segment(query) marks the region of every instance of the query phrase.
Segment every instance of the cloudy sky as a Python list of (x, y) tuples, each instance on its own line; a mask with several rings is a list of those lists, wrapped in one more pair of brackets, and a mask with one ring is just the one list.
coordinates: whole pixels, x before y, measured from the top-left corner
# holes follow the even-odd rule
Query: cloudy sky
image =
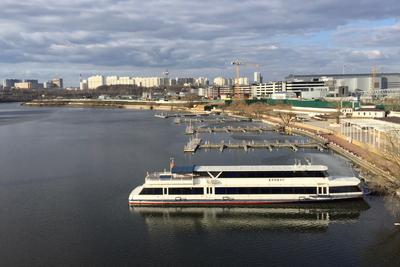
[[(88, 76), (93, 74), (143, 76), (151, 75), (158, 76), (166, 69), (174, 76), (233, 76), (234, 72), (230, 62), (237, 58), (245, 62), (258, 63), (266, 80), (279, 80), (291, 73), (341, 73), (344, 65), (346, 73), (369, 72), (372, 65), (378, 66), (381, 72), (400, 72), (400, 0), (317, 0), (218, 0), (56, 0), (0, 0), (0, 78), (37, 78), (44, 80), (59, 76), (64, 77), (67, 85), (79, 85), (79, 75)], [(250, 66), (242, 69), (244, 74), (249, 74), (255, 69)]]

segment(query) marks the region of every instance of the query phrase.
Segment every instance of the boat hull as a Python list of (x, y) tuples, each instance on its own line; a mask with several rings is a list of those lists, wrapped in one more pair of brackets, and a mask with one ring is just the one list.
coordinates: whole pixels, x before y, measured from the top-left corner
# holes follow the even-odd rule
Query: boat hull
[(129, 203), (130, 206), (209, 206), (232, 205), (242, 206), (249, 205), (266, 205), (279, 204), (302, 203), (329, 202), (356, 199), (362, 198), (363, 194), (354, 195), (327, 197), (313, 197), (297, 199), (268, 200), (237, 200), (239, 199), (231, 200), (168, 200), (130, 200)]

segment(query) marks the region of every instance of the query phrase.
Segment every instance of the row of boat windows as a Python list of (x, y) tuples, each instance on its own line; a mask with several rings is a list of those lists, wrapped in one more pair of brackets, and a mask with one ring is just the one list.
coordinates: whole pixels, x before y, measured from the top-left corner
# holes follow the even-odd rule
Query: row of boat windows
[(316, 194), (316, 187), (216, 187), (215, 190), (215, 194), (270, 194)]
[[(169, 193), (167, 194), (172, 195), (190, 195), (194, 194), (198, 195), (202, 195), (204, 194), (204, 190), (201, 186), (201, 188), (170, 188), (168, 189)], [(163, 192), (162, 188), (143, 188), (141, 192), (140, 191), (140, 195), (161, 195), (164, 193)]]
[(336, 187), (330, 187), (329, 189), (330, 193), (342, 193), (357, 192), (361, 192), (361, 189), (357, 186), (338, 186)]
[[(220, 194), (224, 195), (229, 194), (317, 194), (317, 187), (215, 187), (215, 194)], [(204, 195), (204, 188), (168, 188), (168, 195)], [(329, 189), (330, 193), (341, 193), (356, 192), (360, 192), (360, 189), (356, 186), (340, 186), (338, 187), (330, 187)], [(163, 195), (163, 188), (143, 188), (139, 195)], [(164, 193), (166, 194), (166, 189)]]
[[(327, 171), (250, 171), (252, 172), (238, 171), (232, 172), (226, 171), (228, 172), (222, 172), (219, 178), (265, 178), (279, 178), (302, 177), (324, 177), (328, 176)], [(209, 176), (207, 172), (196, 172), (195, 174), (202, 176)], [(216, 172), (211, 172), (212, 176), (216, 176), (220, 173)]]

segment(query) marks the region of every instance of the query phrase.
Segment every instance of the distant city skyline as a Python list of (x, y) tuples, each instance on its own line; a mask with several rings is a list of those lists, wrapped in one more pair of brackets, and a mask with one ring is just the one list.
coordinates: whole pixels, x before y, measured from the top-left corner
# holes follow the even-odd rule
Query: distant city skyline
[[(271, 1), (257, 0), (249, 2), (236, 0), (211, 1), (157, 0), (144, 1), (94, 0), (71, 1), (29, 0), (19, 3), (12, 0), (2, 0), (0, 4), (0, 79), (11, 78), (48, 80), (54, 77), (63, 77), (65, 86), (79, 86), (79, 75), (88, 76), (97, 74), (125, 76), (160, 76), (168, 68), (171, 77), (207, 77), (211, 80), (216, 76), (234, 77), (234, 69), (229, 63), (236, 59), (259, 64), (261, 73), (265, 80), (281, 80), (289, 74), (326, 73), (368, 73), (374, 65), (382, 72), (400, 72), (400, 49), (398, 44), (400, 40), (400, 6), (396, 0), (367, 0), (362, 2), (338, 0), (312, 1)], [(242, 75), (251, 78), (255, 68), (243, 66)]]

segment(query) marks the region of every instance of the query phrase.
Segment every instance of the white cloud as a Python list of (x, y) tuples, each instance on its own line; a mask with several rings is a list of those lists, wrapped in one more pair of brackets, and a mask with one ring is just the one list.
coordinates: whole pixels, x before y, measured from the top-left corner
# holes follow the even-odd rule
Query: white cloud
[[(391, 69), (399, 68), (399, 25), (375, 27), (373, 31), (368, 27), (351, 27), (349, 23), (361, 20), (372, 22), (384, 19), (399, 19), (400, 9), (397, 0), (381, 0), (377, 9), (375, 0), (365, 0), (361, 6), (357, 1), (334, 0), (302, 1), (300, 5), (298, 0), (260, 0), (244, 1), (238, 0), (204, 1), (176, 0), (119, 1), (113, 0), (29, 0), (19, 3), (13, 0), (2, 0), (0, 4), (0, 60), (5, 68), (0, 69), (0, 77), (6, 77), (12, 69), (15, 74), (24, 73), (24, 66), (35, 67), (42, 75), (62, 66), (57, 72), (65, 72), (76, 85), (76, 78), (80, 72), (92, 73), (96, 70), (105, 70), (123, 74), (127, 69), (144, 73), (158, 73), (167, 67), (176, 73), (187, 72), (210, 76), (234, 73), (227, 62), (237, 58), (263, 65), (270, 79), (282, 78), (290, 72), (334, 71), (344, 64), (354, 66), (359, 71), (371, 61), (382, 61)], [(322, 31), (332, 32), (333, 42), (316, 40), (305, 42)]]
[(382, 52), (378, 50), (367, 50), (363, 51), (352, 51), (352, 54), (355, 56), (361, 56), (365, 57), (369, 59), (377, 59), (382, 58), (384, 57)]

